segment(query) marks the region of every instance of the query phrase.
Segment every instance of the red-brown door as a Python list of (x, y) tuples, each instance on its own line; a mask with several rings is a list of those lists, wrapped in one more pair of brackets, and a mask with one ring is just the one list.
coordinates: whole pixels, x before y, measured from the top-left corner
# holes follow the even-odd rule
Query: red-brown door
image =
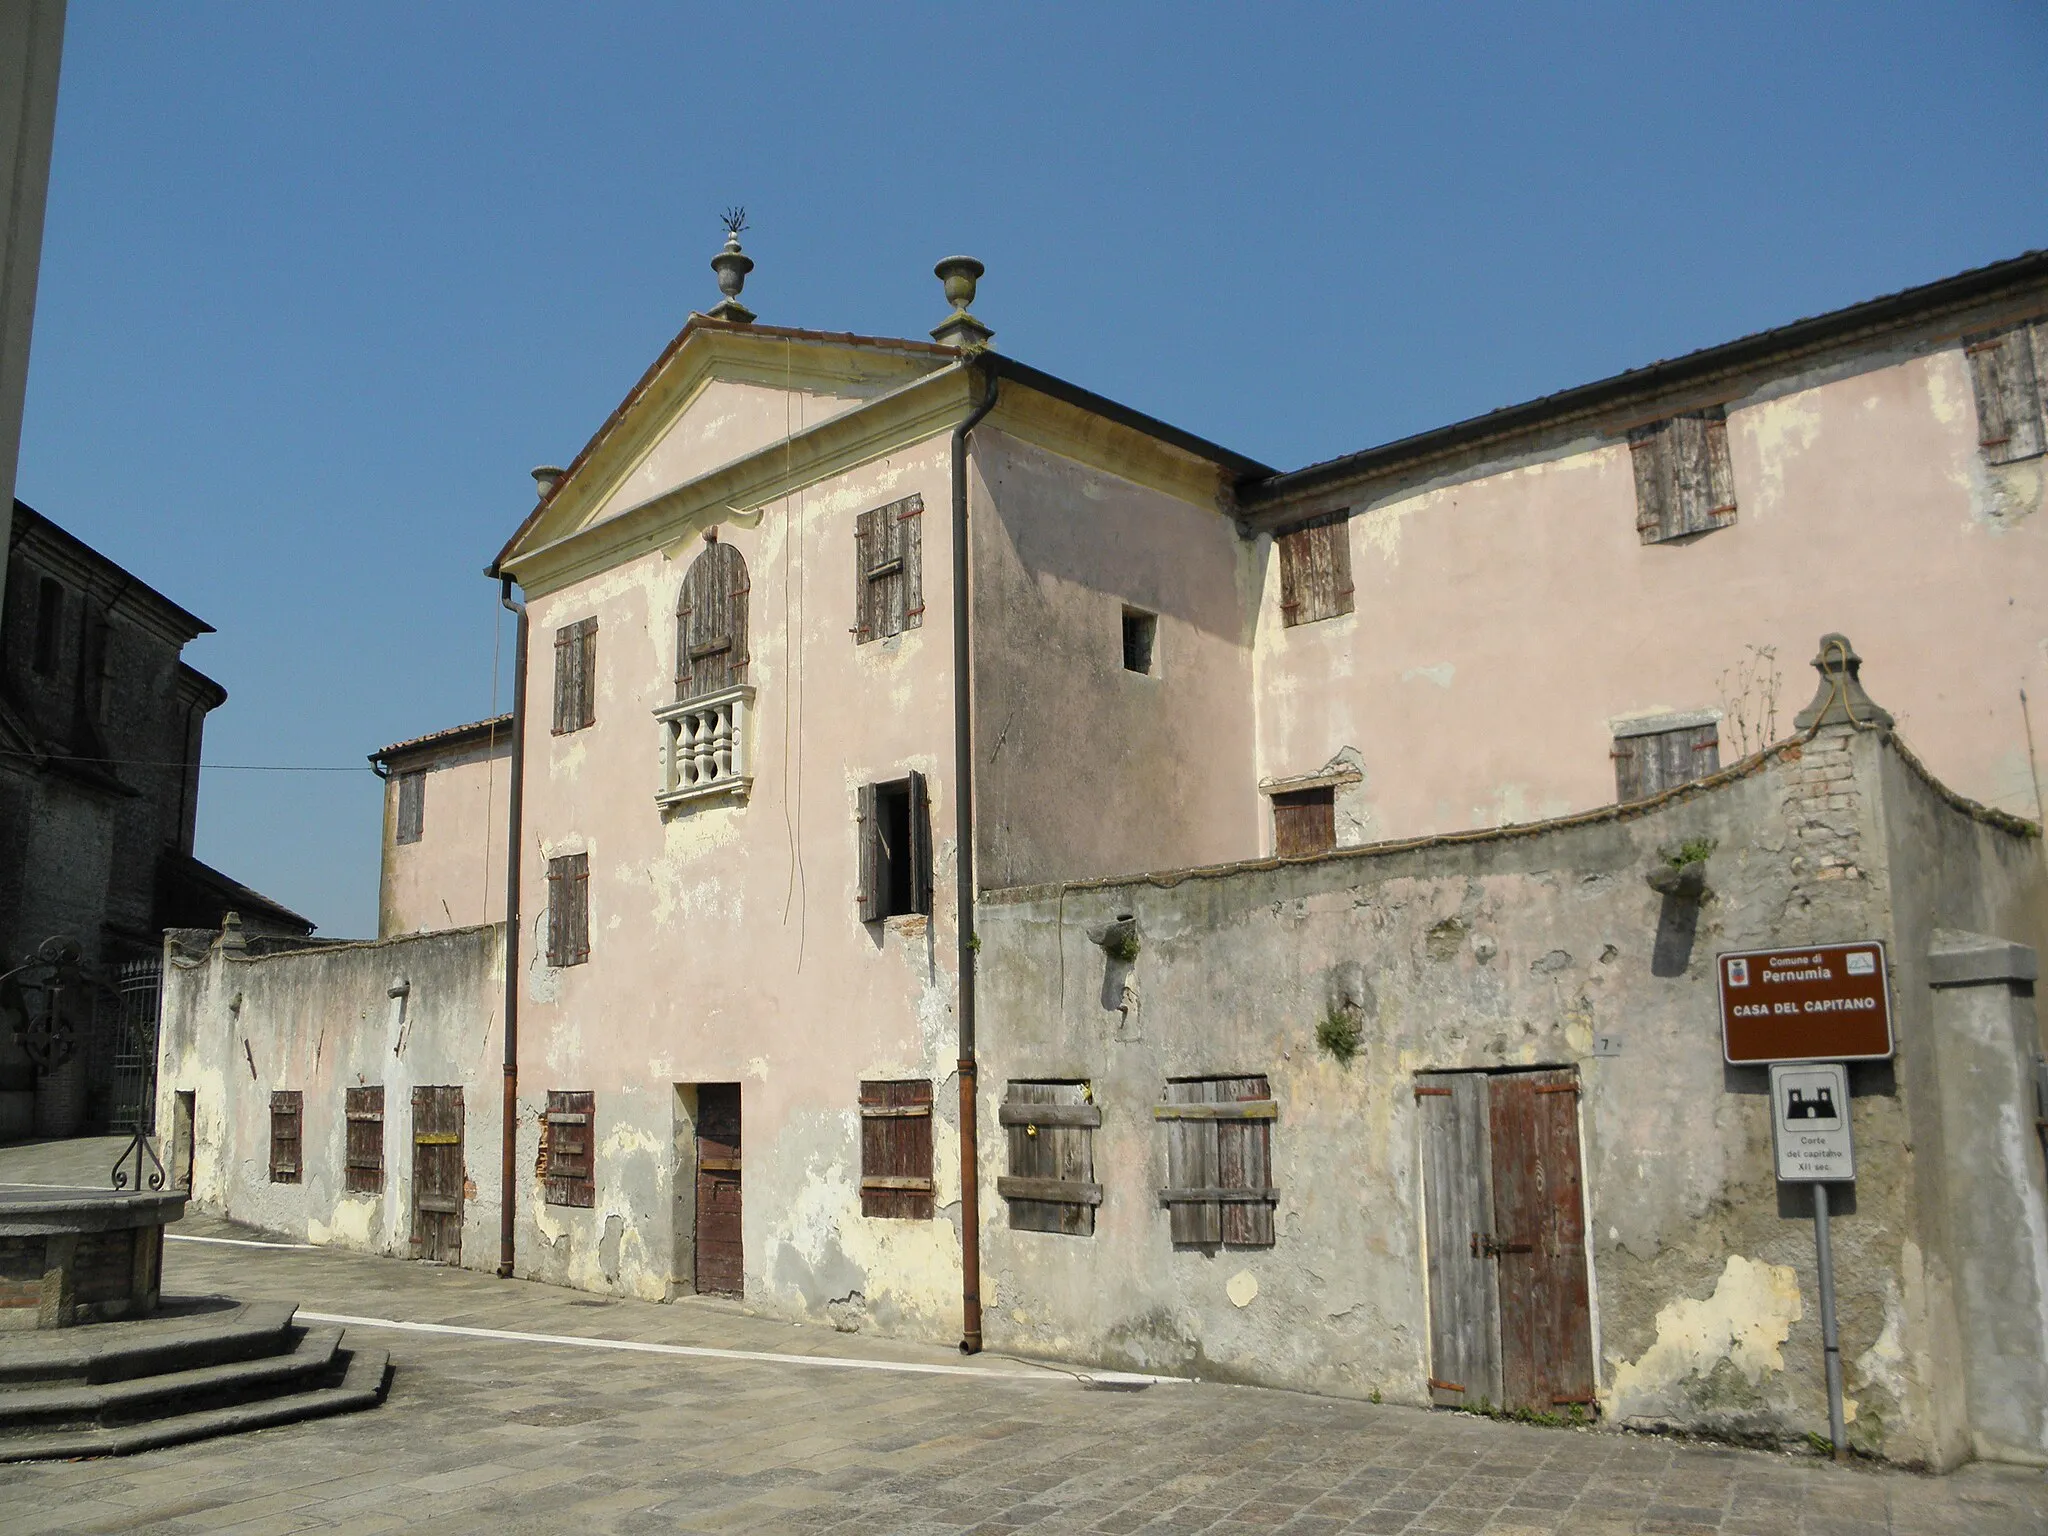
[(1576, 1107), (1577, 1079), (1570, 1070), (1498, 1074), (1490, 1083), (1493, 1200), (1500, 1324), (1503, 1407), (1554, 1413), (1567, 1406), (1594, 1403), (1588, 1283)]
[(460, 1086), (432, 1086), (413, 1089), (413, 1224), (411, 1251), (414, 1258), (454, 1265), (460, 1265), (465, 1181), (463, 1153), (464, 1109)]
[(739, 1296), (743, 1293), (741, 1098), (739, 1084), (703, 1084), (698, 1088), (695, 1288), (699, 1293)]

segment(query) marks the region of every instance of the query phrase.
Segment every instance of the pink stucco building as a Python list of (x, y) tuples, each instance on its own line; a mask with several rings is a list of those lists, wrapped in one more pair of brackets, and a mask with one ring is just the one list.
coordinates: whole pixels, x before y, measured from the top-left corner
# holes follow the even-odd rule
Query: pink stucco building
[[(1359, 1190), (1376, 1264), (1415, 1267), (1412, 1080), (1434, 1071), (1564, 1073), (1601, 1180), (1637, 1180), (1614, 1227), (1613, 1345), (1578, 1403), (1677, 1402), (1670, 1422), (1719, 1423), (1686, 1396), (1692, 1356), (1657, 1355), (1655, 1391), (1640, 1386), (1660, 1306), (1711, 1289), (1721, 1250), (1649, 1267), (1671, 1220), (1749, 1179), (1755, 1127), (1711, 1115), (1713, 1147), (1652, 1178), (1624, 1143), (1647, 1122), (1596, 1059), (1610, 1007), (1714, 1092), (1709, 933), (1770, 943), (1784, 914), (1943, 938), (2038, 946), (2045, 930), (2027, 697), (2048, 686), (2048, 560), (2042, 544), (2048, 257), (2038, 253), (1288, 474), (1001, 356), (970, 312), (978, 264), (941, 263), (955, 312), (926, 342), (771, 327), (740, 307), (737, 241), (719, 257), (727, 301), (688, 323), (566, 469), (536, 471), (541, 495), (491, 567), (523, 625), (516, 717), (389, 749), (382, 936), (487, 923), (476, 962), (427, 987), (417, 942), (365, 950), (358, 1013), (386, 1008), (397, 1052), (423, 996), (466, 998), (432, 1033), (443, 1082), (410, 1090), (470, 1098), (469, 1192), (453, 1200), (462, 1262), (620, 1294), (738, 1293), (763, 1313), (926, 1337), (990, 1338), (1121, 1363), (1222, 1361), (1255, 1380), (1272, 1351), (1240, 1323), (1264, 1284), (1320, 1328), (1309, 1282), (1182, 1251), (1182, 1219), (1059, 1162), (1106, 1120), (1097, 1086), (1152, 1096), (1104, 1146), (1127, 1185), (1165, 1155), (1146, 1127), (1216, 1114), (1340, 1125), (1364, 1161), (1335, 1166), (1288, 1142), (1296, 1188)], [(1842, 773), (1791, 745), (1816, 636), (1851, 633), (1914, 759), (1836, 742)], [(1149, 1284), (1190, 1310), (1164, 1343), (1074, 1295), (1054, 1244), (1089, 1240), (1171, 1247)], [(1667, 826), (1701, 846), (1742, 844), (1681, 925), (1630, 870)], [(1426, 1401), (1414, 1317), (1314, 1384)], [(1728, 1261), (1732, 1338), (1802, 1316), (1792, 1268)], [(1332, 1071), (1280, 1005), (1355, 1016), (1375, 1052), (1362, 1085)], [(1299, 1268), (1303, 1207), (1253, 1188), (1278, 1214), (1219, 1227)], [(1926, 879), (1910, 815), (1860, 811), (1853, 776), (1892, 795), (1966, 854)], [(1880, 1451), (1943, 1462), (1968, 1440), (1967, 1413), (1943, 1408)], [(1426, 838), (1572, 819), (1505, 854), (1429, 853)], [(397, 1252), (405, 1240), (309, 1189), (304, 1224)], [(1346, 849), (1408, 842), (1393, 896), (1368, 896)], [(305, 1145), (339, 1138), (340, 1082), (306, 1094)], [(976, 970), (990, 966), (991, 1060), (1006, 1081), (978, 1083)], [(1568, 953), (1538, 932), (1548, 913), (1583, 930)], [(1426, 957), (1462, 979), (1387, 978)], [(1467, 1024), (1490, 1008), (1521, 1010), (1495, 1034)], [(1361, 953), (1401, 938), (1379, 981)], [(1820, 658), (1836, 679), (1855, 673), (1846, 645)], [(1354, 1266), (1350, 1234), (1314, 1263)], [(2018, 1157), (2040, 1208), (2038, 1148)], [(1819, 711), (1841, 733), (1883, 724)]]

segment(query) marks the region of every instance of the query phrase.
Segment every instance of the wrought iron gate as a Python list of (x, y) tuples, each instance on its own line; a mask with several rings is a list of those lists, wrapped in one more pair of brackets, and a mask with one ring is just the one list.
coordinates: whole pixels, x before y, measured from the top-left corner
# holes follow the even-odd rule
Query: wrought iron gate
[(114, 973), (114, 985), (98, 992), (88, 1058), (88, 1114), (98, 1133), (149, 1136), (155, 1134), (155, 1087), (162, 972), (162, 960), (153, 957), (123, 963)]

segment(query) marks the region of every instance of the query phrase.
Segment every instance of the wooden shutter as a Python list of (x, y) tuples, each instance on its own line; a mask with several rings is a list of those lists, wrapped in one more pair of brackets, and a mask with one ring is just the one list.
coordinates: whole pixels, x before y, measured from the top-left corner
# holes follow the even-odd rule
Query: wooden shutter
[(421, 770), (411, 770), (396, 775), (397, 812), (396, 817), (395, 841), (400, 844), (418, 843), (423, 835), (423, 812), (425, 772)]
[(1280, 531), (1275, 537), (1281, 563), (1282, 615), (1286, 627), (1353, 612), (1354, 601), (1347, 510), (1326, 514)]
[(384, 1185), (383, 1139), (384, 1088), (378, 1085), (348, 1088), (345, 1095), (346, 1139), (345, 1187), (350, 1193), (380, 1193)]
[(588, 959), (588, 875), (587, 852), (549, 859), (547, 871), (549, 886), (548, 928), (548, 963), (558, 967), (582, 963)]
[(747, 629), (750, 580), (744, 558), (734, 546), (714, 541), (696, 558), (685, 577), (677, 608), (677, 694), (679, 701), (714, 693), (745, 682), (748, 660)]
[(1275, 850), (1278, 857), (1295, 857), (1325, 852), (1335, 847), (1334, 790), (1329, 787), (1277, 793), (1272, 796), (1275, 828)]
[(928, 915), (932, 912), (933, 877), (932, 833), (927, 784), (923, 774), (913, 771), (908, 774), (909, 849), (912, 911)]
[(1171, 1211), (1172, 1241), (1177, 1245), (1271, 1246), (1275, 1240), (1271, 1205), (1278, 1199), (1271, 1176), (1270, 1123), (1277, 1113), (1265, 1076), (1181, 1080), (1167, 1084), (1166, 1102), (1154, 1107), (1155, 1118), (1167, 1122), (1169, 1182), (1160, 1199)]
[(1092, 1174), (1092, 1137), (1102, 1121), (1100, 1109), (1092, 1103), (1089, 1084), (1070, 1082), (1010, 1082), (998, 1118), (1006, 1134), (1008, 1173), (998, 1179), (998, 1194), (1007, 1201), (1011, 1229), (1086, 1236), (1094, 1235), (1096, 1209), (1102, 1202), (1103, 1190)]
[(547, 1097), (542, 1146), (545, 1202), (553, 1205), (588, 1208), (594, 1206), (594, 1092), (550, 1090)]
[(1718, 726), (1712, 723), (1616, 738), (1611, 755), (1615, 763), (1617, 803), (1627, 804), (1719, 771)]
[(553, 734), (565, 734), (594, 724), (596, 617), (590, 617), (557, 629), (555, 648), (556, 657)]
[(858, 902), (859, 920), (864, 923), (878, 921), (883, 914), (885, 892), (883, 886), (885, 870), (880, 843), (881, 835), (876, 785), (863, 783), (857, 791)]
[(281, 1090), (272, 1092), (270, 1104), (270, 1178), (274, 1183), (299, 1183), (302, 1172), (303, 1095), (299, 1090)]
[(863, 1082), (860, 1091), (862, 1154), (861, 1198), (863, 1216), (891, 1218), (930, 1219), (934, 1213), (933, 1152), (933, 1087), (929, 1080)]
[(864, 642), (877, 637), (879, 621), (875, 585), (870, 572), (885, 563), (886, 536), (883, 509), (878, 509), (858, 515), (855, 528), (856, 588), (856, 642)]
[(1980, 445), (1987, 463), (2000, 464), (2040, 455), (2048, 444), (2048, 434), (2044, 434), (2044, 395), (2039, 342), (2044, 325), (2037, 323), (1971, 339), (1966, 344), (1979, 419)]
[(1655, 542), (1721, 527), (1734, 521), (1737, 509), (1724, 409), (1716, 407), (1633, 430), (1629, 436), (1638, 507), (1637, 530), (1643, 543)]
[(1477, 1406), (1502, 1401), (1496, 1260), (1480, 1244), (1494, 1232), (1488, 1079), (1482, 1072), (1420, 1075), (1414, 1090), (1421, 1133), (1429, 1305), (1431, 1398), (1438, 1406)]
[(896, 550), (902, 562), (901, 595), (902, 629), (920, 627), (924, 608), (922, 585), (921, 537), (923, 506), (921, 496), (913, 496), (896, 504)]

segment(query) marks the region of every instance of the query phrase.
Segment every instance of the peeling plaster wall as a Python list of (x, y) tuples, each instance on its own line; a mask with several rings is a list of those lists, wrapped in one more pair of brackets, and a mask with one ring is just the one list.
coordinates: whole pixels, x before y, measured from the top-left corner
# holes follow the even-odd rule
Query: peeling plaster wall
[[(400, 1257), (408, 1255), (411, 1231), (411, 1089), (455, 1084), (464, 1088), (466, 1176), (462, 1261), (466, 1268), (495, 1269), (498, 1254), (502, 924), (385, 941), (356, 943), (252, 958), (215, 947), (199, 961), (167, 947), (160, 1035), (157, 1120), (169, 1145), (179, 1091), (195, 1095), (193, 1203), (232, 1219), (307, 1241)], [(384, 1085), (384, 1188), (380, 1195), (345, 1190), (345, 1089)], [(302, 1182), (272, 1183), (269, 1176), (270, 1100), (274, 1089), (303, 1093)], [(409, 985), (403, 1000), (389, 995), (401, 980)]]
[[(703, 526), (680, 527), (667, 547), (530, 600), (533, 632), (524, 816), (520, 1148), (524, 1188), (519, 1273), (586, 1289), (653, 1298), (691, 1289), (689, 1213), (694, 1175), (693, 1099), (677, 1085), (736, 1082), (742, 1086), (745, 1303), (756, 1312), (926, 1337), (946, 1337), (959, 1327), (958, 1181), (953, 978), (949, 440), (943, 435), (844, 472), (717, 526), (748, 563), (751, 794), (660, 809), (658, 707), (674, 700), (676, 602)], [(931, 796), (936, 914), (865, 926), (857, 920), (856, 792), (862, 783), (896, 779), (913, 769), (926, 774)], [(861, 1216), (859, 1082), (886, 1078), (933, 1080), (936, 1216), (927, 1222)], [(861, 511), (920, 493), (924, 611), (920, 627), (856, 645), (854, 524)], [(597, 1192), (592, 1209), (545, 1206), (537, 1179), (539, 1116), (550, 1088), (595, 1093)], [(596, 724), (566, 735), (551, 735), (552, 637), (560, 625), (597, 618)], [(574, 851), (589, 856), (590, 960), (569, 968), (546, 964), (547, 859)]]
[[(1877, 738), (1832, 729), (1747, 776), (1631, 814), (1513, 835), (1109, 886), (1019, 889), (986, 896), (981, 921), (985, 1123), (1010, 1079), (1087, 1078), (1104, 1113), (1093, 1156), (1105, 1194), (1093, 1239), (1009, 1230), (1002, 1200), (990, 1202), (984, 1236), (988, 1337), (993, 1348), (1423, 1404), (1429, 1370), (1413, 1074), (1427, 1070), (1565, 1065), (1579, 1069), (1597, 1376), (1604, 1419), (1787, 1442), (1827, 1425), (1811, 1222), (1804, 1197), (1780, 1192), (1773, 1176), (1765, 1072), (1722, 1064), (1713, 958), (1720, 950), (1871, 935), (1893, 940)], [(1902, 1462), (1950, 1462), (1952, 1404), (1936, 1401), (1954, 1317), (1926, 1260), (1910, 1074), (1883, 1064), (1852, 1069), (1860, 1182), (1834, 1228), (1854, 1443)], [(1165, 1137), (1149, 1115), (1169, 1077), (1264, 1072), (1279, 1104), (1271, 1142), (1279, 1200), (1273, 1249), (1174, 1251), (1156, 1191), (1166, 1183)], [(1658, 896), (1644, 882), (1665, 851), (1700, 836), (1715, 840), (1704, 906)], [(1974, 872), (1959, 849), (1950, 881), (2000, 883), (2039, 844), (1979, 828)], [(1118, 912), (1135, 912), (1142, 947), (1125, 987), (1105, 987), (1105, 958), (1084, 933)], [(1316, 1048), (1315, 1023), (1344, 992), (1364, 997), (1362, 1049), (1347, 1068)], [(985, 1139), (981, 1180), (992, 1190), (1006, 1154), (1000, 1134)], [(1619, 1036), (1619, 1056), (1594, 1057), (1595, 1035)]]
[[(1246, 626), (1253, 586), (1248, 548), (1214, 505), (1196, 505), (986, 427), (977, 431), (972, 457), (988, 496), (975, 502), (976, 684), (980, 884), (990, 887), (1248, 857), (1259, 851)], [(1125, 606), (1158, 616), (1152, 674), (1124, 670), (1122, 628)]]
[[(493, 749), (487, 742), (445, 752), (398, 758), (385, 786), (379, 922), (379, 938), (504, 921), (505, 900), (504, 848), (510, 752), (509, 728)], [(417, 842), (400, 845), (395, 840), (399, 771), (425, 770), (422, 834)]]
[[(1280, 623), (1278, 560), (1266, 554), (1256, 657), (1261, 776), (1309, 774), (1347, 744), (1363, 750), (1372, 840), (1542, 819), (1596, 806), (1613, 799), (1610, 722), (1620, 716), (1720, 710), (1724, 763), (1784, 732), (1804, 697), (1813, 636), (1838, 630), (1856, 637), (1907, 740), (1921, 744), (1934, 771), (1964, 794), (2018, 814), (2037, 815), (2017, 690), (2048, 697), (2048, 532), (2042, 524), (2043, 460), (1993, 468), (1982, 463), (1969, 371), (1959, 343), (1919, 355), (1872, 355), (1851, 366), (1780, 379), (1728, 404), (1728, 434), (1740, 512), (1732, 527), (1677, 542), (1639, 543), (1630, 448), (1622, 438), (1590, 436), (1523, 459), (1499, 459), (1377, 500), (1369, 490), (1333, 491), (1299, 506), (1303, 515), (1349, 504), (1355, 612), (1288, 630)], [(1740, 686), (1749, 646), (1774, 646), (1781, 676), (1776, 729), (1739, 739), (1735, 712), (1759, 713), (1764, 689)]]

